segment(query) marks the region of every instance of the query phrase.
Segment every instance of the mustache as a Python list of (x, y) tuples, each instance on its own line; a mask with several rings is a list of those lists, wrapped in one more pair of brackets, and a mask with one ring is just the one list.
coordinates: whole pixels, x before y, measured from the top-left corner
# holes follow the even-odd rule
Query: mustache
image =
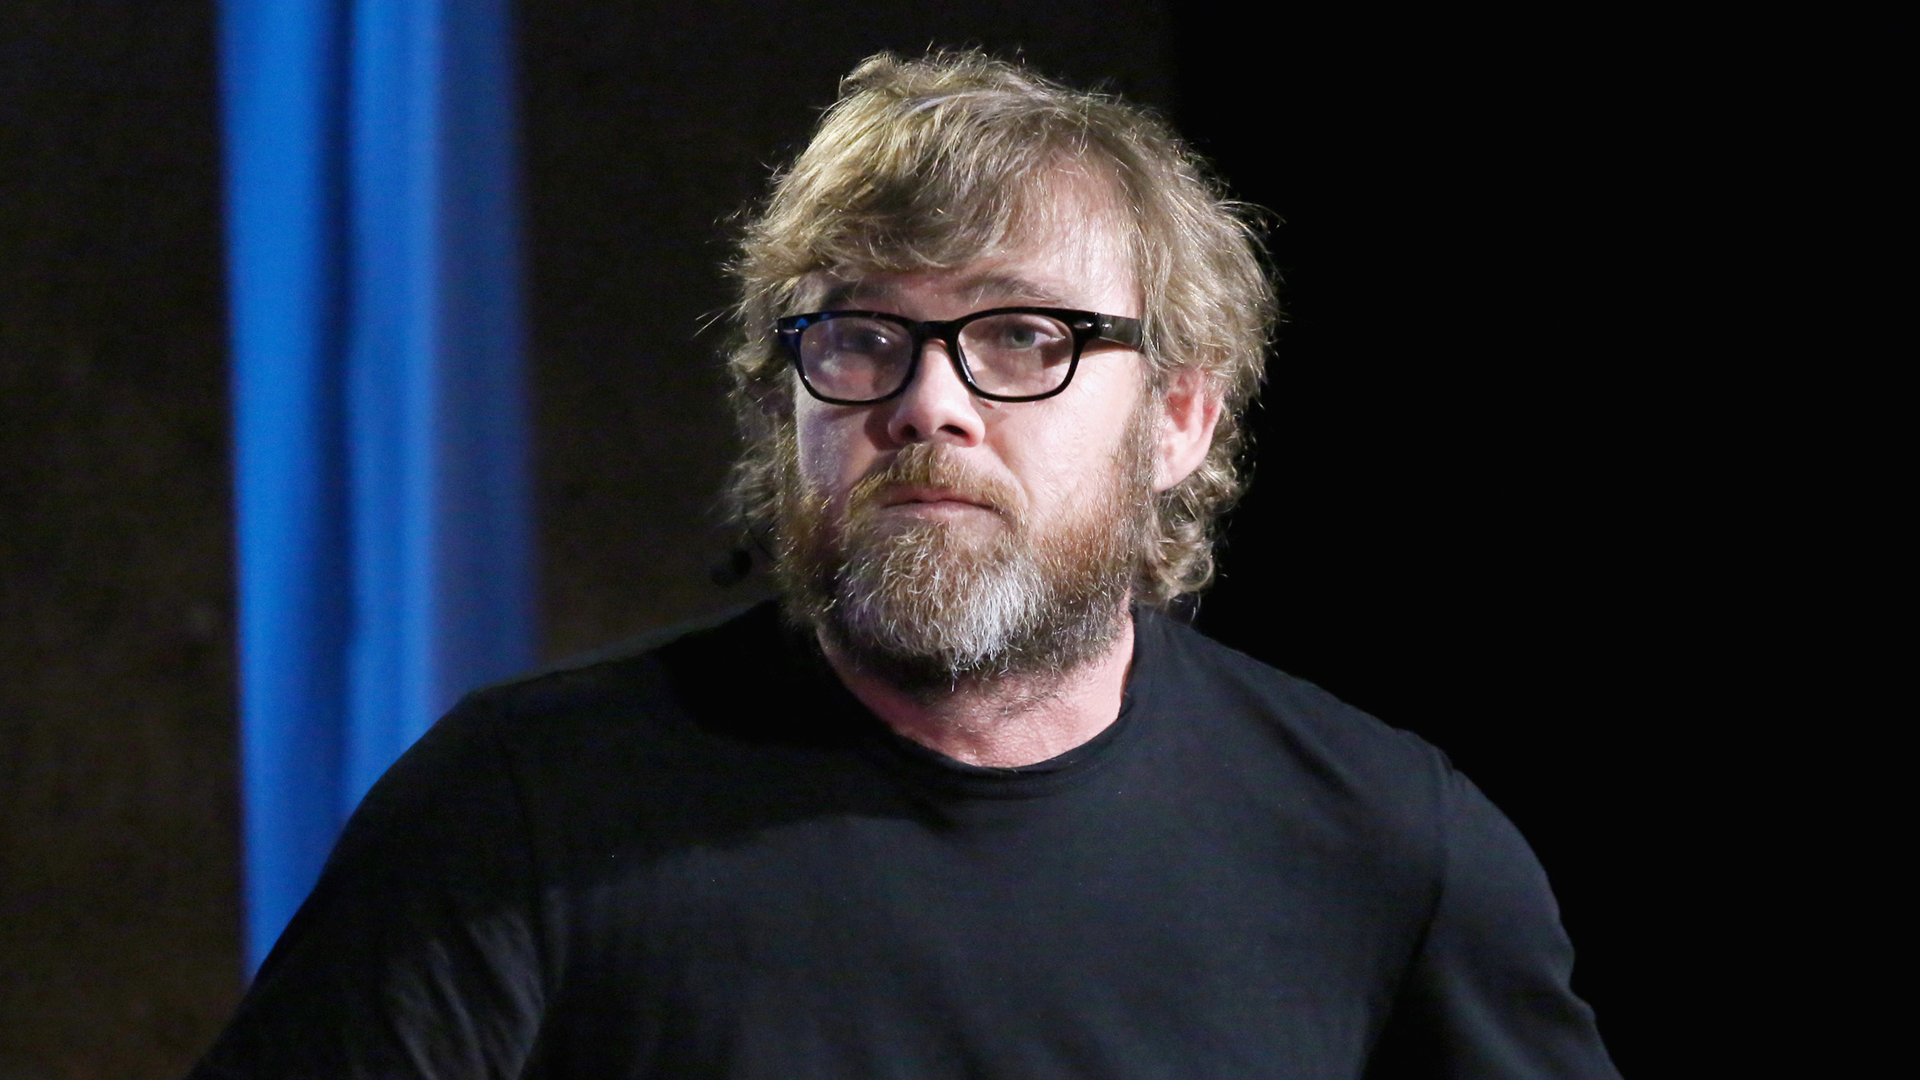
[(1017, 524), (1022, 520), (1023, 503), (1021, 495), (1012, 485), (963, 461), (952, 451), (934, 443), (915, 443), (907, 446), (884, 463), (878, 463), (849, 490), (847, 509), (848, 516), (858, 516), (879, 509), (891, 492), (903, 488), (937, 488), (951, 491), (970, 501), (986, 506)]

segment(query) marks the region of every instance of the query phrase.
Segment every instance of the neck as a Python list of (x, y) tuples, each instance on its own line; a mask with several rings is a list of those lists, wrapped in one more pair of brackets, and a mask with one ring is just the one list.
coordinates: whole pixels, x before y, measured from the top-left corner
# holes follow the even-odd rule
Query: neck
[(899, 735), (953, 759), (979, 766), (1014, 767), (1042, 762), (1086, 743), (1118, 718), (1133, 651), (1134, 631), (1132, 618), (1122, 618), (1119, 632), (1104, 651), (1065, 671), (966, 680), (937, 695), (912, 694), (858, 667), (823, 635), (819, 638), (829, 664), (851, 693)]

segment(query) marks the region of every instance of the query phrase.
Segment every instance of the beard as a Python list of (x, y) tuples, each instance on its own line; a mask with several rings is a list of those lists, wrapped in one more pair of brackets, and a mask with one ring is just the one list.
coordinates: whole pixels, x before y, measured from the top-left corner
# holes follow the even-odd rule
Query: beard
[[(1121, 631), (1153, 513), (1150, 398), (1135, 411), (1117, 452), (1093, 479), (1098, 489), (1044, 521), (1029, 511), (1019, 490), (971, 466), (941, 444), (913, 443), (857, 482), (836, 514), (826, 498), (803, 490), (795, 466), (785, 470), (780, 515), (783, 538), (774, 569), (791, 614), (811, 626), (859, 668), (913, 694), (946, 691), (970, 681), (1063, 673), (1102, 653)], [(992, 511), (953, 519), (900, 518), (882, 513), (890, 493), (911, 486), (954, 491)]]

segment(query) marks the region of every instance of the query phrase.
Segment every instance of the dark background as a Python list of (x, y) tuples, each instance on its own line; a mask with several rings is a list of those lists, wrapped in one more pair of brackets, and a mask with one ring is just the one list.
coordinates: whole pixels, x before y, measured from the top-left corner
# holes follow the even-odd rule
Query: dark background
[[(1242, 197), (1272, 210), (1271, 254), (1288, 312), (1256, 417), (1257, 483), (1232, 520), (1220, 583), (1198, 609), (1204, 628), (1439, 744), (1513, 816), (1546, 863), (1580, 956), (1576, 980), (1628, 1075), (1678, 1060), (1663, 1039), (1695, 1022), (1702, 910), (1686, 895), (1716, 856), (1717, 811), (1680, 800), (1697, 741), (1712, 728), (1725, 561), (1701, 525), (1730, 497), (1723, 450), (1679, 419), (1712, 395), (1721, 362), (1680, 279), (1713, 267), (1693, 176), (1719, 105), (1619, 27), (1273, 9), (1257, 17), (1151, 3), (964, 3), (933, 14), (910, 4), (772, 2), (714, 5), (523, 0), (523, 140), (545, 653), (557, 658), (745, 600), (758, 584), (719, 589), (708, 574), (729, 548), (713, 500), (731, 450), (707, 317), (721, 308), (729, 216), (799, 144), (842, 73), (874, 49), (979, 43), (1080, 84), (1100, 83), (1169, 112)], [(162, 1076), (181, 1071), (217, 1029), (239, 994), (237, 790), (225, 337), (213, 5), (182, 0), (7, 0), (0, 8), (0, 1077)]]

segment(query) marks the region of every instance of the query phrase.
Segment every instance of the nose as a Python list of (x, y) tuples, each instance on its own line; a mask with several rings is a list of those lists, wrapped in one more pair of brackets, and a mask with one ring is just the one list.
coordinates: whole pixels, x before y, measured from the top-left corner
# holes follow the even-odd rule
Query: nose
[(893, 442), (900, 445), (921, 442), (944, 442), (963, 447), (976, 445), (984, 438), (984, 419), (979, 412), (979, 402), (962, 380), (945, 344), (937, 339), (925, 343), (920, 361), (908, 386), (889, 403), (891, 410), (886, 419), (887, 433)]

